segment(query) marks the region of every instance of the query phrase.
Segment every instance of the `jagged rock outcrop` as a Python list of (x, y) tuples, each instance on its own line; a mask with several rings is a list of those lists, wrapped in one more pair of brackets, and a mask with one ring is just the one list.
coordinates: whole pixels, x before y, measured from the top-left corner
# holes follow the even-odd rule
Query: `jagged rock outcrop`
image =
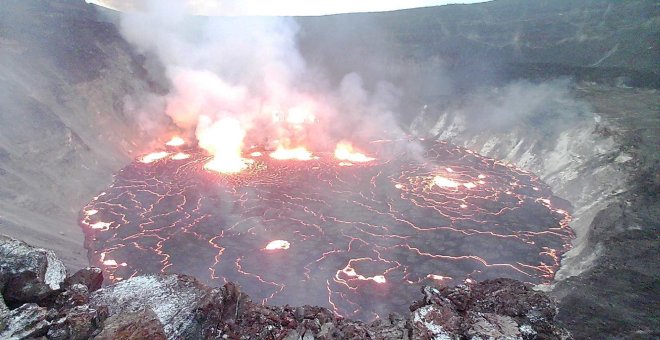
[[(162, 325), (162, 330), (168, 338), (192, 338), (200, 332), (195, 322), (204, 316), (197, 311), (203, 302), (205, 297), (211, 294), (211, 290), (191, 277), (180, 275), (143, 275), (100, 289), (92, 294), (90, 300), (90, 307), (97, 309), (107, 307), (110, 316), (125, 315), (135, 316), (136, 321), (152, 320), (157, 321)], [(139, 315), (145, 313), (151, 315), (145, 319)]]
[(0, 286), (5, 303), (10, 305), (41, 301), (52, 296), (54, 291), (59, 289), (66, 277), (66, 268), (60, 259), (51, 251), (32, 247), (23, 242), (0, 235), (0, 281)]
[[(553, 323), (557, 312), (555, 301), (544, 293), (535, 291), (521, 282), (509, 279), (498, 279), (478, 283), (470, 282), (454, 287), (426, 287), (422, 289), (423, 298), (411, 304), (409, 315), (392, 315), (369, 324), (340, 317), (327, 308), (311, 306), (271, 306), (255, 303), (235, 284), (229, 283), (220, 288), (211, 288), (200, 283), (193, 277), (174, 274), (156, 274), (139, 276), (101, 288), (102, 274), (98, 268), (83, 269), (68, 277), (63, 277), (64, 271), (53, 273), (62, 263), (49, 252), (7, 237), (0, 237), (0, 281), (5, 283), (1, 295), (7, 299), (7, 293), (22, 292), (21, 301), (11, 298), (9, 308), (0, 303), (0, 339), (20, 339), (38, 337), (50, 339), (181, 339), (185, 338), (262, 339), (457, 339), (570, 339), (569, 333)], [(29, 287), (48, 287), (48, 299), (43, 298), (43, 290)], [(29, 277), (33, 280), (19, 280), (15, 277)]]
[(46, 319), (47, 315), (47, 311), (45, 307), (40, 307), (36, 304), (32, 303), (27, 303), (13, 310), (0, 313), (0, 338), (5, 339), (20, 339), (36, 337), (45, 335), (49, 327), (49, 323)]

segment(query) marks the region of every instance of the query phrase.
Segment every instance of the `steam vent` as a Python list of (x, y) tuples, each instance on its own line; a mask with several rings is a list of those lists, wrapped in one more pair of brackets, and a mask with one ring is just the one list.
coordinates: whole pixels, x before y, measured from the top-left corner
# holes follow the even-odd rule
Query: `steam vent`
[(660, 22), (658, 3), (648, 0), (513, 0), (430, 2), (389, 1), (385, 4), (218, 1), (6, 0), (0, 10), (0, 339), (654, 339), (660, 337), (659, 222), (660, 76), (658, 42)]

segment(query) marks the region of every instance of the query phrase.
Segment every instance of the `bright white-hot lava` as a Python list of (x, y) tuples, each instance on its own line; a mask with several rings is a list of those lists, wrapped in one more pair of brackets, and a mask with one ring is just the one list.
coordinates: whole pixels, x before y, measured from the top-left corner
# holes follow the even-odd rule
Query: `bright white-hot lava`
[(111, 224), (112, 223), (104, 222), (100, 221), (89, 225), (92, 229), (107, 230), (108, 230)]
[(177, 136), (173, 136), (168, 142), (167, 141), (165, 145), (170, 146), (181, 146), (185, 144), (185, 140), (182, 138)]
[(204, 165), (205, 169), (222, 173), (237, 173), (247, 168), (250, 160), (242, 158), (243, 141), (246, 133), (238, 120), (228, 117), (213, 122), (208, 118), (204, 117), (200, 117), (200, 123), (197, 129), (197, 137), (199, 141), (199, 146), (213, 155), (213, 159)]
[(352, 144), (346, 141), (340, 141), (337, 145), (334, 154), (338, 160), (347, 161), (355, 163), (369, 162), (375, 160), (375, 158), (369, 157), (353, 148)]
[(290, 244), (288, 241), (284, 240), (275, 240), (270, 242), (269, 242), (265, 248), (267, 250), (285, 250), (290, 248)]
[(313, 159), (312, 153), (304, 147), (302, 146), (292, 148), (288, 148), (280, 144), (275, 151), (270, 154), (272, 158), (280, 160), (289, 160), (291, 159), (304, 161)]
[(164, 158), (168, 156), (169, 154), (168, 152), (162, 151), (160, 152), (154, 152), (146, 155), (140, 159), (140, 163), (141, 162), (146, 164), (151, 163)]
[(180, 152), (172, 156), (172, 159), (175, 160), (184, 160), (190, 158), (190, 155), (185, 153)]
[(441, 281), (444, 280), (449, 279), (451, 278), (440, 275), (434, 274), (429, 274), (427, 277), (433, 280)]
[[(342, 273), (350, 278), (355, 279), (361, 281), (372, 281), (379, 284), (387, 283), (387, 280), (384, 275), (365, 276), (357, 273), (355, 268), (351, 267), (351, 264), (349, 260), (349, 264), (343, 269), (336, 273), (338, 274)], [(341, 278), (340, 281), (344, 281)]]
[(289, 109), (286, 119), (286, 122), (302, 129), (302, 125), (308, 123), (313, 123), (316, 118), (312, 112), (312, 109), (305, 105), (300, 105)]
[(459, 187), (459, 183), (455, 181), (448, 178), (444, 177), (438, 175), (433, 178), (433, 184), (437, 186), (449, 188), (457, 188)]

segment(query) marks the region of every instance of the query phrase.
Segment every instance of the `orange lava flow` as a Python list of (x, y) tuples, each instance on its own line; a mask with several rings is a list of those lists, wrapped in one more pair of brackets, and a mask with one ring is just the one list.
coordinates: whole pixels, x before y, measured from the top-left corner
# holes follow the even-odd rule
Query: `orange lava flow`
[(141, 158), (140, 161), (141, 162), (146, 164), (155, 162), (156, 161), (164, 158), (168, 156), (169, 154), (168, 152), (162, 151), (160, 152), (154, 152), (146, 155)]
[[(365, 281), (372, 281), (378, 284), (383, 284), (387, 282), (384, 274), (375, 275), (371, 276), (367, 276), (357, 273), (355, 268), (350, 265), (355, 261), (355, 262), (368, 259), (352, 259), (344, 268), (337, 272), (335, 279), (336, 282), (343, 284), (348, 287), (351, 285), (347, 282), (350, 280)], [(348, 277), (348, 280), (341, 279), (339, 276), (342, 273)]]
[[(208, 120), (195, 130), (198, 142), (140, 158), (116, 174), (113, 183), (80, 210), (79, 221), (84, 231), (91, 264), (101, 267), (108, 282), (116, 282), (145, 273), (187, 273), (212, 286), (231, 281), (240, 283), (257, 301), (277, 305), (303, 302), (330, 308), (337, 315), (357, 318), (369, 322), (393, 312), (408, 313), (407, 303), (418, 296), (420, 287), (426, 285), (442, 286), (462, 282), (507, 277), (535, 284), (551, 284), (563, 254), (571, 248), (570, 205), (553, 195), (549, 187), (536, 176), (508, 164), (441, 141), (411, 142), (408, 138), (393, 141), (381, 140), (367, 143), (368, 150), (347, 150), (376, 160), (366, 163), (336, 158), (334, 145), (324, 149), (301, 138), (281, 139), (275, 145), (247, 134), (246, 139), (237, 120)], [(216, 160), (223, 168), (236, 160), (238, 175), (207, 170)], [(294, 124), (282, 117), (282, 124)], [(409, 152), (411, 146), (422, 154)]]
[(369, 162), (375, 160), (375, 158), (369, 157), (364, 154), (359, 152), (353, 148), (352, 144), (346, 141), (342, 141), (337, 144), (334, 154), (336, 159), (349, 162), (358, 163)]
[(458, 188), (460, 184), (453, 180), (438, 175), (433, 178), (433, 184), (440, 187), (453, 188)]
[(221, 173), (232, 174), (240, 172), (246, 169), (252, 160), (242, 158), (242, 152), (243, 142), (246, 132), (241, 126), (239, 121), (233, 118), (227, 117), (212, 123), (202, 124), (198, 129), (197, 135), (200, 147), (206, 150), (213, 155), (213, 159), (204, 165), (204, 169)]
[(305, 161), (314, 159), (312, 153), (302, 146), (293, 148), (287, 148), (280, 145), (275, 151), (270, 154), (270, 158), (271, 157), (278, 160), (298, 160)]

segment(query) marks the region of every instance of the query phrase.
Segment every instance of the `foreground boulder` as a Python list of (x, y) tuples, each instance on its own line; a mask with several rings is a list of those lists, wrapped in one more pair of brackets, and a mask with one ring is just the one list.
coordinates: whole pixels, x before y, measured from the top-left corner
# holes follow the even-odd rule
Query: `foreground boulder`
[(532, 290), (530, 286), (512, 279), (497, 279), (439, 289), (430, 287), (423, 288), (424, 299), (411, 305), (412, 315), (413, 338), (442, 337), (453, 338), (458, 335), (472, 339), (562, 339), (570, 338), (570, 334), (562, 328), (556, 326), (554, 321), (557, 314), (556, 302), (544, 293)]
[(2, 297), (10, 301), (6, 306), (0, 298), (0, 339), (19, 339), (39, 337), (50, 339), (257, 339), (279, 339), (296, 340), (327, 339), (568, 339), (571, 335), (554, 323), (557, 311), (555, 302), (544, 293), (535, 291), (519, 281), (504, 279), (468, 283), (454, 287), (422, 287), (420, 300), (413, 303), (407, 315), (392, 314), (385, 318), (368, 323), (341, 318), (328, 309), (314, 306), (270, 306), (252, 302), (237, 284), (229, 283), (220, 288), (212, 288), (199, 283), (194, 277), (172, 274), (158, 274), (139, 276), (101, 288), (102, 272), (97, 268), (86, 268), (66, 278), (58, 268), (61, 262), (52, 253), (3, 236), (0, 240), (0, 250), (4, 256), (0, 258)]
[(33, 247), (21, 241), (0, 235), (0, 286), (6, 305), (19, 305), (25, 303), (38, 303), (51, 297), (60, 289), (66, 277), (66, 268), (62, 261), (51, 251)]
[(211, 290), (191, 277), (180, 275), (147, 275), (136, 277), (99, 290), (92, 294), (89, 305), (96, 309), (106, 307), (110, 316), (124, 315), (136, 318), (137, 323), (145, 320), (139, 316), (145, 313), (156, 316), (149, 318), (159, 321), (165, 334), (168, 338), (189, 338), (200, 333), (196, 321), (203, 315), (197, 315), (197, 309), (201, 307), (205, 297), (209, 295)]
[(32, 303), (28, 303), (21, 306), (13, 310), (0, 314), (0, 339), (18, 339), (38, 337), (46, 334), (49, 327), (49, 323), (46, 319), (47, 309)]

